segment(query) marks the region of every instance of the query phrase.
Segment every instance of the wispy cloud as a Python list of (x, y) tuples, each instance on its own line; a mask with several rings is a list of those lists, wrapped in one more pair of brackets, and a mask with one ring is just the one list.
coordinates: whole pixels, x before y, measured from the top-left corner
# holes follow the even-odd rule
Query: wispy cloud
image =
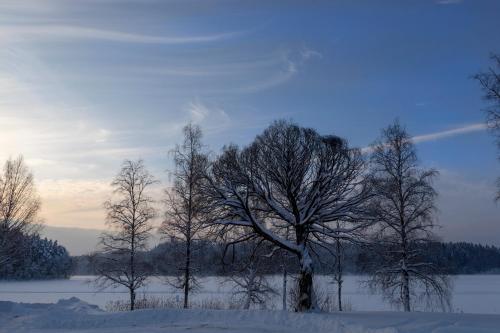
[(202, 126), (205, 132), (210, 133), (217, 132), (226, 128), (231, 124), (231, 120), (229, 116), (222, 108), (214, 106), (210, 107), (205, 104), (198, 101), (193, 101), (188, 104), (187, 109), (189, 116), (189, 120), (193, 122)]
[(247, 60), (240, 60), (224, 59), (224, 61), (219, 60), (200, 63), (192, 63), (192, 59), (174, 59), (170, 60), (168, 65), (154, 66), (150, 65), (130, 68), (131, 73), (135, 75), (142, 74), (160, 76), (175, 76), (198, 77), (231, 76), (240, 76), (258, 71), (267, 70), (283, 65), (283, 58), (281, 55), (277, 56), (275, 54), (257, 59)]
[(48, 39), (63, 39), (66, 41), (72, 41), (84, 39), (93, 40), (100, 40), (114, 42), (132, 43), (153, 44), (185, 44), (213, 42), (232, 38), (245, 33), (246, 31), (227, 32), (223, 33), (215, 34), (192, 36), (157, 36), (142, 34), (113, 30), (100, 29), (89, 27), (70, 25), (35, 24), (37, 25), (0, 25), (0, 38), (9, 41), (19, 41), (37, 39), (43, 38)]
[(449, 5), (458, 4), (463, 2), (463, 0), (437, 0), (436, 3), (440, 5)]
[(258, 92), (270, 89), (285, 84), (298, 74), (305, 70), (305, 66), (316, 58), (322, 58), (322, 53), (305, 47), (290, 49), (279, 49), (267, 54), (243, 55), (230, 55), (214, 58), (209, 56), (204, 59), (196, 58), (194, 63), (190, 57), (169, 59), (168, 63), (157, 66), (150, 64), (128, 68), (127, 77), (159, 79), (170, 79), (171, 77), (176, 79), (172, 89), (177, 89), (184, 86), (184, 91), (191, 90), (203, 93), (225, 94), (230, 93), (241, 94)]
[(323, 56), (320, 52), (307, 48), (303, 48), (297, 51), (299, 52), (286, 51), (281, 56), (281, 63), (282, 69), (275, 73), (255, 82), (250, 83), (234, 89), (231, 91), (243, 93), (252, 93), (272, 88), (283, 84), (292, 79), (307, 62), (314, 58), (320, 58)]
[[(417, 143), (440, 140), (445, 138), (467, 134), (475, 132), (487, 130), (488, 129), (487, 124), (483, 123), (476, 123), (452, 129), (420, 135), (414, 136), (411, 138), (412, 142)], [(361, 153), (369, 153), (373, 151), (373, 147), (368, 146), (361, 148)]]
[(475, 123), (477, 124), (472, 124), (465, 126), (443, 131), (426, 134), (422, 135), (414, 136), (412, 139), (413, 142), (418, 143), (437, 140), (449, 137), (466, 134), (479, 131), (483, 131), (487, 129), (487, 125), (484, 123)]

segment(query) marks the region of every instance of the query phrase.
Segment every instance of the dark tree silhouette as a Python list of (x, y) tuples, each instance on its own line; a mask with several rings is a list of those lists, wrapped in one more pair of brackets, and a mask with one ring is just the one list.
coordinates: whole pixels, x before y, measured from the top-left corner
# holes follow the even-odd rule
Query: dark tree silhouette
[[(363, 214), (369, 191), (363, 180), (364, 163), (358, 150), (350, 149), (345, 141), (339, 138), (322, 136), (312, 129), (303, 128), (287, 121), (277, 121), (256, 138), (251, 145), (241, 150), (234, 146), (226, 147), (223, 152), (213, 164), (208, 176), (209, 184), (206, 190), (213, 206), (219, 215), (214, 222), (227, 230), (240, 227), (245, 232), (236, 241), (245, 241), (257, 238), (266, 240), (275, 246), (296, 255), (300, 264), (298, 284), (299, 294), (296, 311), (305, 311), (314, 307), (313, 294), (313, 276), (314, 264), (312, 254), (314, 244), (320, 247), (329, 239), (337, 237), (349, 238), (353, 230), (360, 229), (364, 223), (355, 223), (340, 230), (336, 228), (336, 220), (361, 221), (358, 216)], [(290, 231), (288, 240), (283, 235), (287, 227)]]
[(40, 209), (40, 200), (37, 194), (32, 173), (25, 164), (22, 155), (17, 158), (7, 160), (4, 166), (3, 174), (0, 177), (0, 265), (11, 263), (19, 257), (22, 250), (22, 241), (24, 236), (36, 232), (40, 221), (36, 218)]
[(424, 259), (423, 244), (433, 241), (435, 201), (437, 195), (431, 183), (438, 173), (434, 170), (426, 170), (419, 167), (415, 148), (411, 138), (399, 122), (395, 123), (383, 130), (381, 139), (374, 144), (371, 159), (373, 171), (372, 184), (374, 193), (373, 202), (373, 214), (377, 221), (374, 247), (384, 259), (378, 262), (378, 266), (373, 273), (371, 283), (372, 287), (381, 288), (387, 297), (392, 301), (403, 306), (404, 311), (411, 311), (412, 295), (420, 294), (428, 299), (432, 296), (436, 296), (442, 305), (447, 305), (449, 298), (448, 280), (440, 271), (439, 267)]
[[(487, 114), (487, 123), (496, 137), (496, 141), (500, 153), (500, 54), (492, 54), (491, 59), (493, 63), (487, 71), (479, 73), (473, 76), (479, 83), (484, 93), (483, 97), (489, 104), (486, 110)], [(496, 200), (500, 200), (500, 177), (497, 181), (498, 189)]]
[(202, 145), (201, 141), (202, 133), (198, 126), (190, 124), (184, 127), (184, 143), (173, 151), (175, 164), (174, 181), (172, 188), (166, 191), (167, 198), (165, 218), (160, 228), (160, 232), (183, 247), (177, 254), (179, 265), (178, 269), (182, 274), (168, 280), (171, 285), (184, 290), (184, 308), (189, 308), (189, 292), (196, 287), (197, 283), (194, 273), (192, 256), (198, 250), (197, 246), (204, 219), (207, 215), (205, 202), (202, 197), (201, 186), (208, 163), (208, 158), (202, 151)]
[(145, 266), (142, 251), (146, 249), (152, 228), (151, 221), (155, 216), (156, 212), (152, 205), (153, 201), (146, 191), (156, 182), (145, 168), (142, 161), (133, 161), (125, 160), (120, 171), (111, 184), (114, 189), (116, 200), (108, 201), (104, 204), (107, 214), (106, 222), (112, 231), (103, 234), (100, 243), (102, 247), (103, 255), (98, 256), (97, 271), (99, 276), (97, 282), (100, 286), (113, 285), (123, 285), (129, 290), (130, 298), (130, 310), (134, 310), (136, 290), (145, 284), (149, 273)]

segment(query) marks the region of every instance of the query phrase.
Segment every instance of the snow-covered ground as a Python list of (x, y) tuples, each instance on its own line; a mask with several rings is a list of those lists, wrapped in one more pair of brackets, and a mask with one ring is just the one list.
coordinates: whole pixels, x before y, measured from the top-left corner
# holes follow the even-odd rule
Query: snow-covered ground
[[(107, 289), (98, 293), (90, 281), (89, 277), (76, 276), (68, 280), (39, 281), (21, 282), (0, 282), (0, 301), (8, 301), (34, 303), (39, 302), (56, 302), (62, 298), (76, 297), (91, 304), (95, 304), (103, 308), (108, 301), (115, 300), (127, 300), (127, 295), (125, 289)], [(452, 302), (454, 312), (493, 314), (500, 314), (500, 275), (467, 275), (454, 278), (454, 289)], [(365, 278), (358, 276), (347, 276), (345, 280), (344, 293), (344, 303), (350, 305), (354, 311), (381, 311), (394, 310), (378, 295), (373, 295), (358, 283)], [(199, 302), (216, 300), (227, 301), (231, 298), (230, 285), (220, 285), (221, 278), (210, 277), (201, 280), (203, 288), (191, 299)], [(171, 287), (167, 286), (159, 279), (153, 279), (149, 285), (138, 293), (141, 298), (143, 293), (159, 297), (176, 297), (177, 293)], [(326, 294), (333, 298), (335, 294), (335, 286), (329, 282), (328, 277), (317, 277), (318, 283)], [(281, 296), (277, 295), (269, 304), (270, 309), (281, 309)], [(273, 280), (276, 290), (281, 291), (281, 279), (278, 275)]]
[(379, 312), (358, 312), (325, 314), (315, 313), (299, 314), (290, 312), (266, 310), (141, 310), (131, 312), (108, 313), (75, 298), (60, 301), (55, 304), (27, 304), (8, 302), (0, 302), (0, 332), (10, 332), (53, 333), (60, 332), (113, 333), (146, 332), (150, 333), (163, 332), (176, 333), (181, 332), (206, 333), (229, 332), (244, 333), (255, 332), (320, 333), (324, 332), (333, 333), (395, 333), (399, 332), (418, 333), (498, 333), (500, 326), (500, 315), (423, 313)]

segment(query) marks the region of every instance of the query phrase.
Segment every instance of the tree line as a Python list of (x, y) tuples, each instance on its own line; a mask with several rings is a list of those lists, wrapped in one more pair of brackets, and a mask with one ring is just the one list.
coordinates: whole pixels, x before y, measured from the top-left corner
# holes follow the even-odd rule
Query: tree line
[[(223, 257), (243, 244), (253, 249), (247, 260), (240, 259), (233, 269), (235, 278), (251, 271), (255, 275), (259, 258), (278, 255), (283, 261), (294, 261), (297, 278), (295, 311), (304, 311), (317, 307), (313, 279), (315, 271), (327, 257), (334, 258), (338, 265), (336, 272), (341, 275), (340, 252), (345, 243), (368, 247), (382, 259), (371, 273), (373, 287), (381, 289), (390, 300), (401, 305), (405, 311), (410, 311), (413, 301), (421, 297), (438, 299), (444, 306), (449, 296), (449, 281), (441, 267), (424, 259), (426, 244), (436, 241), (433, 233), (436, 192), (431, 184), (438, 172), (420, 167), (413, 142), (402, 125), (397, 121), (382, 131), (381, 136), (364, 155), (359, 149), (350, 147), (344, 138), (320, 135), (313, 129), (302, 127), (292, 122), (281, 120), (273, 123), (249, 145), (243, 148), (232, 145), (226, 146), (218, 156), (210, 159), (201, 141), (201, 129), (190, 123), (184, 129), (185, 142), (173, 151), (175, 167), (173, 186), (166, 190), (165, 211), (159, 231), (177, 244), (175, 260), (167, 263), (179, 269), (170, 283), (184, 291), (184, 307), (189, 307), (189, 293), (197, 287), (197, 272), (191, 259), (204, 239), (224, 244)], [(148, 272), (145, 251), (154, 216), (158, 215), (148, 190), (156, 181), (140, 161), (125, 161), (112, 184), (116, 197), (105, 205), (110, 231), (104, 234), (101, 240), (102, 254), (96, 256), (99, 282), (102, 286), (117, 284), (125, 286), (130, 291), (130, 310), (134, 309), (136, 290), (147, 283)]]
[[(443, 271), (449, 275), (488, 274), (496, 274), (500, 272), (500, 248), (495, 246), (463, 242), (434, 242), (429, 244), (425, 250), (426, 260), (432, 261), (437, 265), (443, 267)], [(198, 277), (223, 276), (232, 274), (231, 265), (236, 262), (236, 258), (250, 258), (252, 253), (250, 248), (238, 247), (232, 248), (224, 253), (226, 245), (208, 240), (199, 240), (194, 246), (199, 250), (193, 252), (191, 259), (192, 269)], [(144, 252), (144, 258), (148, 272), (152, 276), (169, 276), (178, 278), (180, 270), (178, 265), (172, 264), (177, 262), (181, 251), (184, 246), (182, 242), (167, 240)], [(343, 256), (340, 267), (342, 274), (356, 275), (369, 274), (372, 267), (371, 262), (381, 259), (373, 255), (369, 248), (341, 241)], [(284, 260), (278, 255), (265, 257), (266, 262), (262, 266), (265, 274), (277, 275), (283, 273), (283, 265), (289, 274), (297, 274), (297, 264), (293, 257)], [(71, 256), (71, 268), (70, 275), (97, 275), (94, 254)], [(318, 247), (317, 252), (321, 252), (322, 264), (315, 266), (315, 270), (317, 274), (333, 276), (334, 271), (338, 270), (336, 257)]]

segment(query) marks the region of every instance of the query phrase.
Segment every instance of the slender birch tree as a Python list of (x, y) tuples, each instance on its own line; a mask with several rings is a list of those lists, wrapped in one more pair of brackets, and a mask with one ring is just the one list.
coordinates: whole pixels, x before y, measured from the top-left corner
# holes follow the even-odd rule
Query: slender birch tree
[(403, 127), (397, 121), (382, 131), (381, 139), (373, 145), (371, 160), (373, 171), (372, 183), (374, 196), (372, 200), (373, 206), (373, 214), (377, 221), (374, 239), (375, 244), (373, 248), (379, 250), (380, 260), (376, 262), (377, 266), (371, 280), (372, 287), (382, 289), (388, 299), (403, 307), (404, 311), (411, 311), (414, 297), (436, 298), (444, 308), (449, 304), (449, 282), (445, 275), (440, 273), (440, 268), (424, 259), (425, 244), (435, 240), (433, 230), (435, 226), (434, 215), (436, 209), (435, 202), (437, 194), (432, 185), (438, 171), (419, 167), (416, 151), (411, 138)]
[[(498, 148), (500, 152), (500, 54), (492, 54), (491, 57), (493, 64), (487, 71), (481, 72), (473, 76), (479, 83), (484, 93), (483, 97), (489, 104), (486, 110), (487, 114), (487, 122), (489, 127), (495, 135)], [(497, 181), (498, 190), (496, 199), (500, 201), (500, 177)], [(500, 153), (499, 157), (500, 160)]]
[(136, 290), (144, 285), (149, 274), (142, 254), (147, 247), (150, 234), (153, 228), (152, 220), (156, 215), (156, 211), (153, 205), (154, 201), (148, 194), (149, 189), (156, 182), (152, 175), (146, 170), (142, 160), (135, 161), (125, 160), (120, 171), (111, 184), (113, 188), (116, 199), (105, 202), (104, 206), (107, 212), (106, 224), (112, 229), (102, 235), (100, 243), (103, 252), (98, 258), (97, 271), (99, 275), (97, 282), (100, 286), (113, 285), (122, 285), (128, 289), (130, 298), (130, 310), (133, 311), (135, 307)]
[(184, 308), (189, 308), (189, 294), (197, 285), (195, 274), (196, 270), (193, 266), (193, 256), (198, 250), (198, 242), (204, 219), (208, 216), (205, 203), (202, 198), (201, 187), (208, 162), (207, 156), (202, 150), (202, 130), (197, 126), (189, 123), (184, 129), (184, 142), (173, 151), (175, 167), (173, 184), (172, 188), (166, 191), (166, 208), (165, 217), (160, 229), (161, 233), (180, 245), (181, 250), (178, 254), (180, 275), (168, 281), (169, 283), (184, 291)]

